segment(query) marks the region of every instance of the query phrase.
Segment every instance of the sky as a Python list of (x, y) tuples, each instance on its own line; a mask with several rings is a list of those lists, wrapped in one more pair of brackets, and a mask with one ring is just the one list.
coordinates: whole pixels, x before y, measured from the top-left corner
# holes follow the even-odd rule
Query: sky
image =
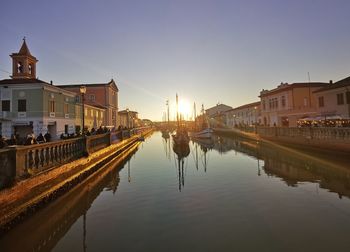
[(282, 82), (308, 82), (308, 71), (311, 81), (327, 82), (331, 80), (335, 81), (350, 76), (350, 0), (229, 0), (142, 0), (137, 1), (99, 0), (69, 0), (51, 1), (47, 0), (23, 1), (2, 0), (0, 11), (0, 79), (7, 78), (12, 69), (10, 54), (19, 50), (24, 35), (31, 53), (39, 60), (37, 64), (37, 77), (46, 81), (52, 80), (56, 85), (75, 83), (96, 83), (107, 82), (112, 78), (116, 81), (119, 91), (119, 109), (127, 108), (138, 111), (141, 118), (161, 120), (166, 107), (166, 100), (169, 99), (173, 111), (176, 93), (189, 104), (196, 102), (198, 111), (202, 103), (207, 108), (222, 103), (235, 107), (259, 100), (258, 96), (262, 89), (272, 89)]

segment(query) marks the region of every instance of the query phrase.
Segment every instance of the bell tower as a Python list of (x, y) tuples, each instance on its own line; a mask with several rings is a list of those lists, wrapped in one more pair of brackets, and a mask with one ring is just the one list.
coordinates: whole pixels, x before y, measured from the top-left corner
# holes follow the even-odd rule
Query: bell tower
[(13, 53), (9, 56), (12, 58), (13, 64), (12, 76), (10, 76), (14, 79), (35, 79), (36, 77), (36, 64), (38, 61), (35, 57), (31, 55), (26, 43), (25, 36), (23, 39), (23, 43), (18, 53)]

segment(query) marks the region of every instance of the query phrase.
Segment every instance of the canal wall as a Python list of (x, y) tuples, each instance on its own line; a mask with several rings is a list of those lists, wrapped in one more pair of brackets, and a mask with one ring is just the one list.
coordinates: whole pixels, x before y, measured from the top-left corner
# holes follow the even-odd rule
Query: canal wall
[(229, 135), (238, 135), (249, 139), (269, 142), (273, 142), (292, 147), (313, 149), (320, 151), (335, 151), (344, 154), (350, 154), (350, 128), (319, 128), (311, 127), (307, 128), (275, 127), (249, 127), (240, 129), (236, 128), (215, 128), (214, 131), (218, 133)]
[[(145, 128), (136, 132), (128, 132), (125, 138), (120, 139), (107, 145), (106, 144), (107, 135), (95, 136), (85, 141), (86, 149), (78, 149), (80, 154), (80, 158), (73, 160), (66, 153), (62, 148), (57, 148), (62, 156), (62, 160), (53, 167), (39, 171), (35, 171), (36, 168), (31, 168), (28, 161), (23, 167), (24, 170), (28, 170), (26, 178), (17, 174), (15, 184), (10, 188), (6, 188), (0, 191), (0, 235), (5, 232), (20, 221), (53, 200), (59, 197), (114, 160), (123, 157), (123, 154), (127, 152), (140, 142), (139, 138), (141, 133), (145, 137), (151, 133), (153, 129)], [(64, 141), (60, 141), (54, 144), (61, 147)], [(35, 169), (31, 175), (29, 169)], [(88, 156), (83, 152), (87, 149)], [(76, 141), (81, 141), (81, 139), (76, 139)], [(54, 155), (54, 160), (56, 160), (56, 155)], [(38, 164), (41, 162), (34, 161)], [(77, 151), (73, 148), (73, 152)], [(11, 151), (11, 155), (15, 155)], [(34, 154), (36, 149), (33, 149)]]

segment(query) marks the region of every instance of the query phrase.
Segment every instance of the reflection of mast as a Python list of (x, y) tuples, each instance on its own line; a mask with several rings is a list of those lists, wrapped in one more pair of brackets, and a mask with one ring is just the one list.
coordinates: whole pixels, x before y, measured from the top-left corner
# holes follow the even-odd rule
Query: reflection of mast
[(178, 103), (178, 94), (176, 94), (176, 114), (177, 122), (177, 126), (179, 129), (180, 121), (179, 123), (179, 118)]
[(170, 121), (169, 116), (170, 116), (169, 107), (169, 100), (166, 101), (167, 109), (167, 119), (168, 123), (167, 127), (168, 125), (168, 131), (170, 127), (169, 126)]
[(130, 159), (128, 162), (128, 181), (130, 184), (131, 180), (130, 167)]
[(87, 247), (86, 244), (86, 211), (83, 216), (83, 251), (86, 252)]
[(198, 171), (198, 144), (195, 144), (195, 158), (196, 168)]

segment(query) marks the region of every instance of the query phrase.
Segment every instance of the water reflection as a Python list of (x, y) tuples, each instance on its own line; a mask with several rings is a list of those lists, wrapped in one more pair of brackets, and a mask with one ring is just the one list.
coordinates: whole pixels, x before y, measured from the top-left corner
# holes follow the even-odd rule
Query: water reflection
[(339, 155), (333, 153), (325, 154), (321, 154), (316, 152), (312, 153), (299, 152), (288, 148), (267, 143), (258, 142), (237, 137), (233, 138), (218, 136), (213, 137), (214, 144), (213, 149), (222, 154), (231, 151), (239, 152), (257, 159), (257, 175), (260, 176), (262, 171), (267, 175), (281, 178), (288, 186), (296, 187), (300, 183), (307, 182), (318, 183), (320, 188), (327, 189), (332, 192), (338, 193), (339, 197), (345, 196), (350, 198), (350, 171), (347, 157), (339, 157)]
[[(51, 251), (65, 234), (71, 229), (72, 225), (82, 218), (82, 250), (87, 251), (87, 244), (86, 239), (88, 228), (86, 215), (92, 204), (99, 195), (104, 191), (109, 191), (115, 194), (117, 190), (120, 181), (119, 172), (128, 162), (128, 168), (130, 173), (130, 159), (135, 154), (138, 149), (138, 145), (123, 156), (123, 160), (117, 161), (106, 169), (102, 169), (69, 193), (64, 195), (41, 210), (18, 226), (8, 232), (4, 237), (0, 238), (0, 245), (1, 251)], [(20, 243), (17, 242), (19, 238), (17, 234), (22, 234)]]

